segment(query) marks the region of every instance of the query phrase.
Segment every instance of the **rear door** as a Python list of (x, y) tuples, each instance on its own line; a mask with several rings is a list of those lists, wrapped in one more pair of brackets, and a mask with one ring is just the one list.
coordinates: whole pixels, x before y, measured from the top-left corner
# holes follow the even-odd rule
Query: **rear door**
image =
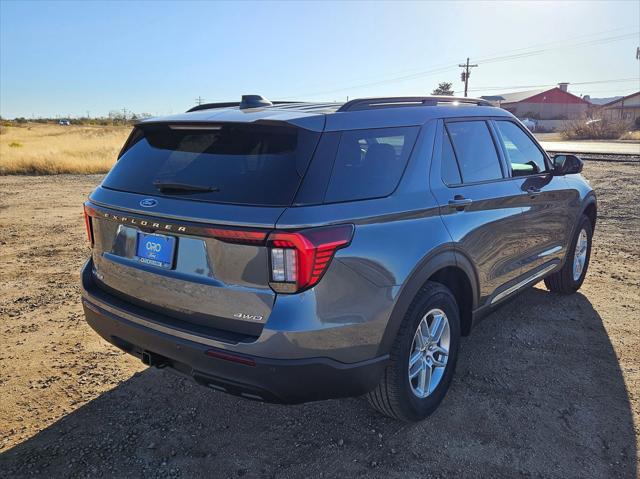
[(519, 192), (514, 183), (507, 180), (506, 167), (501, 159), (500, 151), (490, 131), (490, 120), (478, 118), (441, 121), (437, 135), (430, 177), (431, 188), (440, 206), (441, 215), (459, 253), (469, 258), (476, 268), (479, 281), (481, 305), (501, 286), (517, 278), (520, 274), (521, 240), (519, 229), (522, 213), (522, 209), (519, 203)]
[(129, 302), (157, 312), (167, 317), (206, 328), (213, 328), (258, 336), (271, 311), (276, 296), (269, 286), (266, 237), (288, 205), (292, 202), (320, 136), (317, 132), (283, 125), (225, 124), (154, 124), (141, 127), (133, 134), (123, 154), (101, 185), (91, 196), (87, 206), (92, 218), (94, 278), (100, 287)]
[(568, 213), (573, 210), (568, 206), (572, 196), (564, 177), (554, 176), (551, 171), (550, 163), (544, 152), (532, 138), (529, 132), (512, 119), (495, 119), (493, 125), (507, 165), (507, 172), (518, 191), (519, 202), (523, 210), (521, 229), (522, 266), (523, 274), (534, 273), (539, 269), (551, 268), (567, 253), (563, 250), (569, 241), (571, 220)]

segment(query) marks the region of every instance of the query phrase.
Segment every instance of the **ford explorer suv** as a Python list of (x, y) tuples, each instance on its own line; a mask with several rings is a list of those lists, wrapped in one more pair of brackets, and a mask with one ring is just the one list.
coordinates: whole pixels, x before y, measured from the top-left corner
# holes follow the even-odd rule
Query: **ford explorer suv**
[(260, 401), (294, 403), (366, 394), (374, 409), (405, 422), (421, 420), (434, 411), (444, 397), (454, 374), (461, 336), (468, 335), (478, 320), (502, 303), (543, 279), (550, 291), (569, 295), (581, 287), (587, 271), (596, 216), (596, 195), (581, 175), (582, 160), (569, 154), (550, 158), (526, 128), (512, 114), (478, 99), (446, 97), (407, 97), (359, 99), (343, 103), (272, 102), (253, 94), (236, 103), (203, 104), (184, 114), (141, 121), (132, 131), (113, 168), (83, 206), (92, 253), (81, 274), (85, 319), (104, 339), (152, 366), (172, 368), (213, 389)]

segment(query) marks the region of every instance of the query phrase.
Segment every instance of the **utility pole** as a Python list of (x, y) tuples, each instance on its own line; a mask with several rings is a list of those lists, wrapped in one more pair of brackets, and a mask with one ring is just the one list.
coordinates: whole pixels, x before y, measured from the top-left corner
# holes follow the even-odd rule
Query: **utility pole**
[(470, 68), (477, 67), (479, 66), (476, 64), (469, 65), (469, 58), (466, 59), (466, 64), (459, 64), (459, 67), (466, 69), (461, 73), (461, 79), (464, 83), (465, 87), (464, 88), (464, 97), (467, 97), (468, 89), (468, 81), (470, 74)]
[(198, 96), (195, 100), (195, 101), (197, 105), (201, 105), (203, 104), (205, 99), (204, 99), (200, 96)]
[(122, 109), (123, 111), (123, 124), (126, 124), (127, 116), (127, 111), (126, 107)]

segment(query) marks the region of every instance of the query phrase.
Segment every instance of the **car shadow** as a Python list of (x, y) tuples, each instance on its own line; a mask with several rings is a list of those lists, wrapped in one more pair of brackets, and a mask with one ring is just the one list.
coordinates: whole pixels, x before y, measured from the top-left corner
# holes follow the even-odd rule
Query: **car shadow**
[(378, 415), (360, 398), (319, 402), (296, 406), (280, 406), (253, 402), (206, 389), (166, 370), (149, 369), (135, 375), (0, 456), (2, 476), (93, 477), (401, 477), (636, 477), (636, 438), (627, 390), (617, 359), (600, 316), (584, 295), (560, 296), (534, 287), (490, 315), (463, 341), (456, 375), (450, 392), (434, 415), (420, 424), (403, 424)]

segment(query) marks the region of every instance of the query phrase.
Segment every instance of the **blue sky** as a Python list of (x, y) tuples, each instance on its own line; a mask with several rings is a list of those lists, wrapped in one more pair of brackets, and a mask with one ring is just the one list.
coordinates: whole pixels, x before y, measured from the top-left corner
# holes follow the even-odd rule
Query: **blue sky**
[(192, 106), (197, 95), (209, 101), (237, 100), (244, 93), (258, 93), (273, 99), (343, 100), (348, 96), (428, 94), (441, 81), (453, 81), (456, 93), (462, 89), (457, 66), (468, 56), (480, 66), (471, 72), (470, 95), (476, 96), (554, 84), (560, 81), (571, 82), (570, 92), (598, 97), (627, 94), (640, 88), (640, 63), (634, 56), (640, 41), (640, 2), (418, 2), (233, 3), (215, 2), (69, 2), (0, 0), (0, 114), (5, 117), (100, 115), (119, 109), (156, 114), (177, 113)]

